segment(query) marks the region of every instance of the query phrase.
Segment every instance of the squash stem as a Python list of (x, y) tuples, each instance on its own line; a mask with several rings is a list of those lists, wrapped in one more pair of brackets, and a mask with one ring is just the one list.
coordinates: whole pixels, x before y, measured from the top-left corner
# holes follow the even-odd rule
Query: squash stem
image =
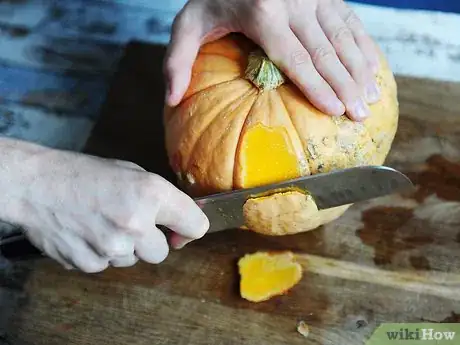
[(245, 75), (246, 79), (252, 82), (261, 92), (269, 90), (275, 89), (280, 86), (286, 82), (286, 77), (271, 60), (267, 56), (262, 49), (257, 49), (249, 54), (248, 59), (248, 64), (246, 68)]

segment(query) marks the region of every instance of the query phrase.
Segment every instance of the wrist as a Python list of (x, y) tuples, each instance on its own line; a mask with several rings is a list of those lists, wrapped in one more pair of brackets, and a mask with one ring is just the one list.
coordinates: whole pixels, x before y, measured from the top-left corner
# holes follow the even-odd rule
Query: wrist
[(24, 206), (30, 198), (31, 188), (39, 175), (40, 177), (40, 171), (46, 152), (52, 151), (52, 149), (24, 141), (7, 138), (0, 138), (0, 220), (15, 224), (22, 224), (27, 214)]

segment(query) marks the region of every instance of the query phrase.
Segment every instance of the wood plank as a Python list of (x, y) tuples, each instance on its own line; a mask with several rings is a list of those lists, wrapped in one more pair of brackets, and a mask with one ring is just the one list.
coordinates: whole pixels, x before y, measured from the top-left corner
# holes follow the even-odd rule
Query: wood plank
[(93, 40), (85, 39), (78, 40), (48, 36), (42, 35), (38, 33), (32, 33), (21, 38), (6, 36), (0, 36), (0, 45), (9, 48), (0, 50), (0, 60), (4, 64), (12, 66), (19, 66), (37, 69), (56, 71), (80, 71), (95, 74), (111, 75), (123, 51), (122, 46), (115, 44)]
[(0, 2), (0, 23), (4, 24), (8, 24), (20, 27), (28, 28), (32, 28), (36, 26), (47, 17), (49, 8), (53, 4), (48, 0), (34, 0), (32, 1), (27, 0), (23, 1), (4, 1)]
[[(0, 50), (0, 60), (4, 60), (9, 64), (18, 63), (35, 68), (43, 64), (43, 68), (50, 68), (53, 61), (42, 61), (39, 51), (46, 49), (52, 57), (63, 53), (54, 51), (62, 44), (52, 41), (58, 39), (64, 42), (68, 39), (74, 39), (91, 46), (98, 42), (103, 46), (108, 43), (122, 45), (133, 39), (165, 44), (169, 41), (169, 31), (174, 17), (184, 4), (185, 0), (165, 1), (135, 0), (100, 1), (92, 0), (55, 1), (28, 0), (16, 2), (0, 4), (0, 45), (10, 48)], [(386, 53), (393, 69), (396, 73), (455, 81), (460, 81), (460, 44), (457, 33), (460, 29), (459, 15), (444, 13), (436, 13), (402, 10), (351, 3), (351, 5), (361, 19), (368, 32), (381, 46)], [(85, 59), (99, 61), (100, 53), (94, 48), (78, 48), (85, 51)], [(53, 68), (66, 69), (60, 57)], [(73, 69), (80, 68), (80, 63), (74, 64)], [(95, 63), (94, 69), (100, 68), (99, 64)]]
[[(10, 15), (0, 15), (0, 46), (9, 48), (0, 50), (0, 60), (7, 65), (66, 71), (82, 71), (86, 72), (108, 74), (112, 73), (122, 51), (122, 46), (132, 39), (165, 43), (169, 42), (169, 33), (171, 24), (176, 12), (167, 9), (157, 10), (112, 3), (93, 1), (76, 0), (71, 2), (54, 2), (28, 1), (24, 6), (16, 5), (4, 6), (3, 12)], [(35, 11), (40, 21), (33, 21), (29, 18)]]
[[(460, 274), (460, 111), (457, 105), (460, 94), (460, 85), (398, 76), (401, 117), (398, 132), (387, 164), (407, 172), (419, 188), (417, 194), (389, 196), (354, 205), (343, 217), (314, 231), (280, 238), (267, 237), (235, 230), (211, 234), (179, 251), (173, 251), (164, 263), (154, 266), (141, 263), (129, 269), (109, 269), (103, 273), (92, 275), (63, 271), (56, 263), (46, 260), (23, 264), (30, 272), (26, 287), (28, 300), (16, 315), (7, 336), (10, 341), (49, 345), (110, 343), (115, 345), (136, 344), (259, 344), (263, 342), (278, 344), (293, 344), (352, 345), (361, 344), (380, 322), (460, 322), (460, 302), (421, 291), (417, 293), (400, 289), (397, 285), (385, 286), (357, 279), (344, 279), (319, 273), (310, 273), (288, 294), (263, 303), (254, 304), (239, 298), (236, 260), (250, 251), (286, 249), (337, 260), (365, 269), (378, 268), (387, 271), (435, 271)], [(133, 43), (129, 47), (103, 109), (100, 119), (87, 143), (86, 152), (102, 156), (131, 160), (174, 181), (164, 153), (161, 118), (164, 88), (160, 69), (165, 47)], [(307, 340), (295, 331), (298, 320), (304, 320), (312, 329)], [(390, 274), (374, 277), (379, 280)]]
[(147, 0), (100, 0), (98, 1), (105, 2), (121, 4), (126, 6), (130, 6), (141, 7), (145, 9), (156, 10), (162, 10), (166, 9), (172, 11), (177, 11), (184, 6), (187, 0), (169, 0), (165, 2), (159, 2)]
[(430, 78), (456, 82), (460, 82), (460, 41), (457, 33), (460, 29), (460, 15), (456, 14), (423, 11), (399, 10), (374, 6), (369, 6), (353, 3), (352, 7), (363, 23), (367, 31), (383, 49), (394, 72), (401, 75)]
[(94, 125), (94, 120), (81, 116), (72, 116), (70, 113), (64, 116), (33, 106), (28, 106), (9, 102), (0, 103), (0, 135), (34, 142), (51, 147), (70, 150), (80, 151), (84, 145)]
[(140, 40), (155, 41), (168, 39), (171, 23), (181, 6), (174, 6), (174, 1), (170, 1), (161, 3), (149, 2), (155, 6), (134, 5), (130, 3), (119, 3), (112, 1), (95, 1), (75, 0), (71, 2), (63, 1), (54, 1), (30, 0), (20, 4), (0, 4), (0, 26), (3, 30), (3, 35), (13, 37), (20, 38), (30, 33), (39, 33), (56, 37), (76, 37), (80, 38), (106, 40), (111, 42), (124, 43), (133, 38)]
[(86, 117), (94, 120), (98, 117), (100, 108), (104, 100), (109, 87), (109, 81), (106, 77), (100, 76), (86, 76), (46, 72), (9, 66), (0, 66), (0, 74), (1, 78), (0, 87), (0, 100), (2, 103), (9, 102), (41, 108), (52, 111), (61, 116), (65, 114), (75, 117)]
[(114, 2), (95, 1), (75, 0), (71, 2), (61, 2), (53, 7), (54, 16), (42, 24), (40, 32), (47, 35), (94, 39), (116, 43), (126, 43), (132, 39), (142, 40), (159, 43), (168, 43), (171, 24), (179, 8), (171, 10), (167, 3), (149, 8), (125, 5)]

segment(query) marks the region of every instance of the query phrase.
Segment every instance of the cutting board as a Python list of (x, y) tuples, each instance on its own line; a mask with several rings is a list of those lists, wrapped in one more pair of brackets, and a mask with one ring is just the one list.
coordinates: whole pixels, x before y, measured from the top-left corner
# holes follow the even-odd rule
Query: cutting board
[[(416, 276), (443, 272), (453, 281), (459, 282), (460, 268), (460, 85), (412, 78), (397, 77), (401, 114), (397, 136), (386, 164), (406, 172), (419, 188), (415, 194), (390, 196), (356, 204), (340, 219), (313, 231), (291, 236), (273, 238), (236, 230), (211, 234), (179, 251), (172, 251), (166, 261), (159, 265), (138, 264), (132, 268), (112, 269), (92, 275), (63, 270), (51, 260), (40, 260), (30, 263), (25, 291), (26, 301), (12, 322), (11, 339), (34, 345), (90, 344), (134, 345), (143, 344), (199, 345), (236, 344), (302, 344), (361, 345), (381, 322), (460, 322), (460, 295), (453, 288), (437, 289), (421, 284), (417, 288), (404, 286), (403, 279), (388, 280), (396, 272), (411, 272)], [(86, 146), (86, 153), (132, 161), (175, 182), (165, 155), (162, 124), (163, 90), (162, 73), (163, 47), (134, 42), (128, 46), (97, 124)], [(236, 262), (243, 254), (268, 249), (285, 249), (333, 261), (340, 269), (311, 272), (306, 266), (303, 280), (290, 293), (263, 303), (252, 303), (239, 298)], [(307, 322), (311, 333), (305, 338), (295, 330), (299, 321)], [(351, 268), (352, 274), (342, 274)]]

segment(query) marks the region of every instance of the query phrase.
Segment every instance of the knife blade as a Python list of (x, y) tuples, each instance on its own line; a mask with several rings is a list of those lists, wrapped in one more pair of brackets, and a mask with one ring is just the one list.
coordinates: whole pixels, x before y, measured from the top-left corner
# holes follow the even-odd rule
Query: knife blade
[[(244, 225), (243, 206), (248, 199), (255, 198), (272, 193), (287, 191), (292, 189), (305, 191), (311, 195), (319, 209), (325, 209), (359, 202), (395, 193), (407, 191), (414, 187), (409, 178), (399, 171), (386, 166), (362, 166), (302, 177), (269, 185), (220, 193), (193, 199), (206, 215), (210, 223), (209, 233), (230, 229), (238, 228)], [(8, 259), (25, 259), (42, 255), (40, 251), (31, 244), (23, 234), (13, 234), (0, 240), (0, 253)]]
[(414, 187), (409, 178), (398, 170), (385, 166), (361, 166), (331, 172), (312, 175), (265, 186), (220, 193), (195, 199), (196, 202), (207, 216), (210, 222), (210, 233), (232, 228), (237, 228), (244, 225), (243, 206), (248, 199), (257, 197), (272, 192), (280, 192), (286, 190), (301, 190), (310, 194), (320, 210), (354, 203), (408, 190)]

